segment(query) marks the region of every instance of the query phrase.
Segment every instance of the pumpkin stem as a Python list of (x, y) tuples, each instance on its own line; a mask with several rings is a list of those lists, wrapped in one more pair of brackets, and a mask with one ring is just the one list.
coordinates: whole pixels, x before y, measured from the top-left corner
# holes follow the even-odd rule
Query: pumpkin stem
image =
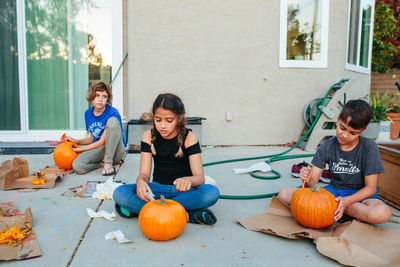
[(318, 192), (320, 187), (318, 184), (314, 184), (314, 185), (311, 191), (314, 192)]
[(160, 199), (159, 204), (168, 204), (168, 203), (165, 198), (164, 195), (161, 195)]

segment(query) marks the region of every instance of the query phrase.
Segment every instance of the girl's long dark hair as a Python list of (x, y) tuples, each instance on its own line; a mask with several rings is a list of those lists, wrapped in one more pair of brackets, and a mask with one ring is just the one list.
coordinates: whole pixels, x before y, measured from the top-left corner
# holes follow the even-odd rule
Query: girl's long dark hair
[[(175, 113), (178, 117), (178, 124), (177, 126), (179, 130), (178, 135), (178, 143), (179, 149), (175, 156), (176, 157), (183, 157), (182, 145), (186, 127), (185, 110), (184, 105), (181, 99), (177, 96), (173, 94), (169, 93), (159, 94), (153, 104), (152, 110), (153, 116), (156, 110), (160, 107), (171, 111)], [(154, 146), (154, 142), (156, 139), (156, 129), (154, 119), (153, 121), (153, 127), (151, 131), (151, 150), (153, 155), (156, 155), (156, 151)]]

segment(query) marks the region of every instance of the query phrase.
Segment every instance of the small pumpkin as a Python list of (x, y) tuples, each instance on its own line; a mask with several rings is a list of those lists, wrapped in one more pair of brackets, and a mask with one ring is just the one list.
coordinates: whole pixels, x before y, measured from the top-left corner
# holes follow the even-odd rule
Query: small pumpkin
[(60, 168), (66, 170), (71, 169), (73, 161), (79, 156), (79, 153), (77, 153), (71, 148), (78, 148), (80, 147), (76, 144), (71, 142), (66, 142), (59, 144), (55, 149), (53, 153), (53, 158), (56, 165)]
[(182, 205), (177, 202), (173, 200), (167, 199), (162, 195), (160, 200), (154, 200), (145, 204), (141, 210), (139, 214), (139, 225), (142, 232), (145, 236), (152, 240), (161, 241), (165, 241), (176, 238), (184, 231), (187, 221), (187, 215), (186, 211)]
[(334, 217), (334, 213), (337, 208), (338, 203), (337, 202), (334, 195), (324, 188), (320, 188), (316, 183), (312, 189), (303, 187), (296, 190), (293, 194), (291, 200), (291, 211), (296, 221), (306, 227), (318, 229), (327, 227), (331, 225), (335, 222)]

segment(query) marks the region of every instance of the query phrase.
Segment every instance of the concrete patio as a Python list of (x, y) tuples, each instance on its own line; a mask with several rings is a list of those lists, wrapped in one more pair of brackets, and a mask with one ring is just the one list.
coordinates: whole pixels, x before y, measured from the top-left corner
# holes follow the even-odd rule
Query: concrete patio
[[(185, 231), (177, 239), (165, 242), (157, 242), (147, 239), (140, 231), (137, 218), (125, 219), (118, 216), (116, 221), (111, 222), (101, 218), (90, 219), (85, 208), (102, 209), (110, 212), (114, 210), (114, 201), (61, 195), (70, 188), (91, 181), (105, 181), (108, 177), (101, 176), (100, 169), (85, 175), (69, 174), (52, 189), (43, 189), (35, 192), (1, 191), (0, 202), (13, 201), (23, 210), (30, 206), (34, 217), (33, 228), (37, 235), (42, 253), (41, 257), (18, 261), (0, 262), (5, 266), (89, 266), (258, 266), (341, 266), (337, 262), (319, 253), (311, 240), (292, 240), (247, 230), (236, 222), (238, 218), (247, 218), (264, 212), (270, 203), (270, 199), (244, 200), (229, 200), (221, 199), (211, 208), (218, 218), (218, 222), (212, 226), (187, 224)], [(222, 195), (249, 195), (275, 192), (284, 187), (294, 187), (300, 184), (299, 179), (290, 177), (291, 165), (304, 159), (293, 159), (271, 163), (272, 167), (281, 173), (282, 177), (276, 180), (264, 180), (254, 179), (247, 175), (234, 175), (233, 168), (246, 167), (263, 160), (245, 161), (206, 167), (204, 172), (215, 179)], [(267, 155), (288, 150), (284, 147), (266, 146), (202, 148), (203, 163), (220, 160)], [(119, 169), (114, 179), (131, 183), (135, 181), (139, 168), (140, 154), (128, 154), (123, 165)], [(31, 171), (53, 164), (52, 154), (42, 154), (38, 155), (21, 155), (29, 161)], [(104, 240), (104, 234), (120, 229), (132, 243), (120, 244), (114, 240)], [(379, 226), (400, 230), (400, 224), (388, 222)], [(0, 155), (0, 162), (13, 158), (15, 155)], [(296, 148), (291, 154), (307, 153)], [(400, 214), (398, 210), (392, 209), (394, 214)], [(304, 160), (310, 161), (311, 157)]]

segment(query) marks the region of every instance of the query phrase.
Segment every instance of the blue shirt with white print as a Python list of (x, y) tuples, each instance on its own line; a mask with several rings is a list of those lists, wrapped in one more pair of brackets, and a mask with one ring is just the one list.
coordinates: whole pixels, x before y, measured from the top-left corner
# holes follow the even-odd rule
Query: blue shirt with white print
[(93, 142), (95, 142), (99, 140), (104, 131), (104, 129), (109, 118), (114, 117), (115, 117), (119, 120), (121, 128), (122, 136), (125, 148), (126, 146), (126, 142), (124, 138), (122, 127), (122, 123), (120, 115), (117, 109), (116, 109), (108, 104), (106, 104), (106, 107), (104, 111), (101, 115), (97, 116), (96, 117), (93, 113), (94, 107), (89, 108), (85, 113), (86, 130), (90, 132), (92, 134), (93, 138)]

